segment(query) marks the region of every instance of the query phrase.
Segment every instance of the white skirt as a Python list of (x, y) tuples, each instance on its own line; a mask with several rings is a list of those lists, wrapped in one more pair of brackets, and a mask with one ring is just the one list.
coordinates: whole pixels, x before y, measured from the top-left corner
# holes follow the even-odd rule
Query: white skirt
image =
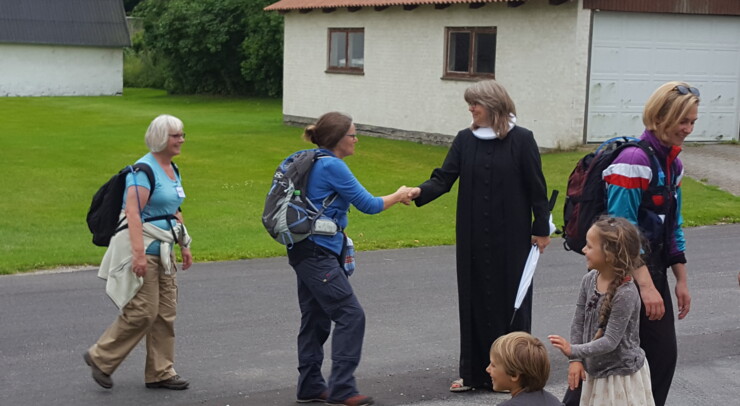
[(650, 372), (647, 360), (645, 360), (643, 367), (634, 373), (626, 376), (616, 375), (609, 376), (602, 378), (588, 378), (581, 383), (583, 384), (580, 406), (655, 406), (651, 386)]

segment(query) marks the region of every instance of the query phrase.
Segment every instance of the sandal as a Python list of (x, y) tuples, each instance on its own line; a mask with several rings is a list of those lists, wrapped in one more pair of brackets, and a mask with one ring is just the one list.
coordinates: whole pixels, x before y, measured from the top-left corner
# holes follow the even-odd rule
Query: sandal
[(464, 392), (472, 390), (472, 388), (473, 387), (464, 385), (462, 377), (452, 382), (451, 386), (450, 387), (450, 392)]

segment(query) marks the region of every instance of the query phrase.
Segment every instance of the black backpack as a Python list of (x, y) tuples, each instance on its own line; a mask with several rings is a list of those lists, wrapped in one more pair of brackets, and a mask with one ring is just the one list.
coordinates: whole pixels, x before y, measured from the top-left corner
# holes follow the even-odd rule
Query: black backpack
[(651, 163), (651, 168), (653, 175), (648, 189), (643, 195), (642, 201), (649, 205), (653, 194), (663, 194), (662, 188), (658, 187), (658, 174), (660, 170), (654, 151), (645, 141), (630, 137), (618, 137), (607, 140), (594, 151), (581, 158), (568, 178), (567, 191), (563, 214), (564, 224), (563, 228), (564, 246), (566, 250), (582, 254), (582, 250), (586, 243), (586, 233), (599, 216), (607, 212), (606, 186), (601, 174), (614, 160), (623, 149), (630, 147), (639, 147), (646, 153)]
[[(93, 197), (86, 218), (88, 227), (93, 235), (93, 243), (98, 246), (108, 246), (112, 237), (127, 226), (120, 226), (119, 218), (122, 206), (127, 174), (142, 171), (146, 174), (150, 184), (150, 199), (154, 192), (156, 184), (153, 172), (150, 166), (144, 162), (125, 167), (100, 187)], [(174, 216), (156, 216), (142, 221), (149, 221), (170, 218)], [(173, 170), (179, 175), (178, 167), (172, 162)]]
[(308, 178), (314, 163), (317, 159), (331, 156), (317, 149), (311, 149), (297, 152), (287, 157), (275, 170), (271, 186), (266, 198), (262, 218), (262, 222), (270, 236), (278, 242), (290, 248), (294, 244), (303, 240), (313, 233), (314, 224), (328, 206), (333, 202), (337, 195), (333, 194), (325, 199), (320, 209), (315, 206), (306, 195)]

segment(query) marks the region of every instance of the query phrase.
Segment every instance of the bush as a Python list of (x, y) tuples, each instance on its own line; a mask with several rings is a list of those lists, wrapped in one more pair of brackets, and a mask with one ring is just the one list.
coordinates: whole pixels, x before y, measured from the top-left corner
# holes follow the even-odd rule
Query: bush
[(132, 47), (124, 48), (124, 62), (123, 77), (124, 87), (149, 88), (164, 89), (166, 74), (161, 63), (157, 63), (154, 53), (142, 46), (142, 34), (136, 34), (132, 40)]
[(161, 66), (165, 74), (164, 88), (172, 93), (199, 93), (233, 95), (280, 95), (282, 86), (282, 17), (262, 10), (270, 1), (262, 0), (246, 1), (240, 0), (145, 0), (135, 10), (135, 14), (144, 18), (143, 51), (138, 52), (144, 64), (147, 51), (153, 67)]
[(250, 5), (251, 10), (247, 13), (247, 35), (242, 44), (242, 51), (244, 58), (241, 64), (241, 75), (251, 82), (253, 92), (260, 95), (271, 96), (278, 96), (282, 95), (283, 39), (283, 18), (276, 13), (262, 11), (263, 6), (272, 2), (257, 1)]

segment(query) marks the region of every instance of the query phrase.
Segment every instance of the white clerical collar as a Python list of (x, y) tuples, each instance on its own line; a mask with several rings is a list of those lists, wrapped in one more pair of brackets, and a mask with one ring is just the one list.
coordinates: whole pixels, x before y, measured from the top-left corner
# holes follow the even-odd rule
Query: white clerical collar
[[(490, 127), (483, 127), (473, 128), (471, 125), (471, 130), (476, 137), (483, 140), (489, 140), (497, 138), (498, 134)], [(509, 126), (509, 130), (513, 129), (515, 125), (516, 121), (516, 117), (512, 114), (510, 114)]]

